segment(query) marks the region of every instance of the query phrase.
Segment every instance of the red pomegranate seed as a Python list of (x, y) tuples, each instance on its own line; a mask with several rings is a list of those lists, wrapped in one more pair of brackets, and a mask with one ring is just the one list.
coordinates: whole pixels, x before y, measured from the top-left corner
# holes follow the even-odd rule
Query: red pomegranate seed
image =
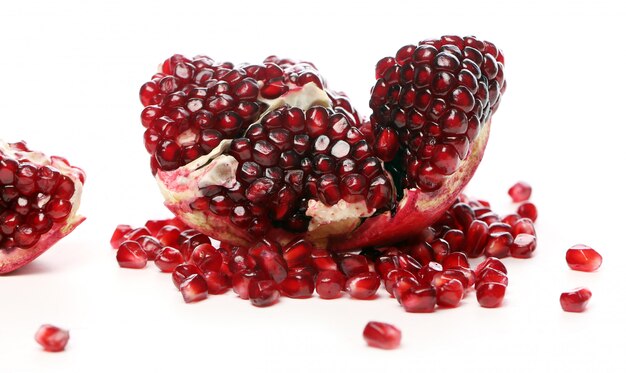
[(533, 203), (529, 202), (523, 202), (518, 208), (517, 212), (521, 217), (531, 219), (534, 223), (536, 220), (538, 215), (536, 206)]
[(179, 289), (184, 280), (188, 278), (193, 275), (202, 275), (202, 272), (195, 265), (191, 264), (181, 264), (176, 267), (172, 273), (172, 279), (177, 289)]
[(112, 236), (110, 240), (111, 247), (114, 249), (118, 249), (121, 243), (126, 240), (125, 236), (131, 231), (132, 231), (132, 227), (129, 225), (118, 225), (114, 231)]
[(498, 232), (496, 233), (490, 233), (488, 237), (484, 252), (485, 256), (493, 257), (502, 258), (509, 256), (510, 251), (510, 247), (513, 243), (513, 236), (508, 232)]
[(150, 232), (144, 227), (142, 227), (134, 229), (126, 234), (126, 240), (131, 240), (136, 241), (139, 237), (144, 236), (149, 236)]
[(151, 236), (155, 237), (162, 228), (162, 227), (166, 225), (171, 221), (169, 220), (148, 220), (144, 225), (148, 231), (149, 231)]
[(415, 279), (415, 277), (411, 272), (398, 268), (394, 268), (386, 273), (382, 278), (385, 288), (390, 295), (394, 296), (393, 290), (395, 285), (401, 278), (406, 277), (410, 278)]
[(413, 312), (422, 313), (433, 312), (436, 304), (436, 289), (432, 286), (421, 286), (417, 287), (411, 287), (400, 296), (400, 304), (402, 305), (406, 312)]
[(440, 286), (436, 288), (436, 302), (438, 306), (445, 307), (456, 307), (460, 302), (463, 296), (464, 290), (464, 286), (458, 279), (452, 279), (445, 282)]
[(488, 224), (481, 220), (474, 220), (469, 226), (466, 236), (465, 245), (465, 250), (469, 258), (473, 258), (477, 257), (483, 254), (484, 248), (487, 242), (489, 229), (488, 228)]
[(135, 241), (131, 241), (127, 240), (120, 245), (116, 255), (116, 258), (120, 267), (126, 268), (139, 269), (144, 268), (146, 265), (148, 260), (146, 252), (142, 248), (140, 244)]
[(274, 304), (279, 300), (280, 294), (277, 288), (276, 282), (272, 280), (254, 280), (250, 280), (248, 292), (250, 301), (254, 306), (261, 307), (265, 307), (270, 306)]
[(200, 301), (206, 299), (208, 296), (208, 289), (207, 284), (203, 276), (197, 274), (193, 274), (185, 279), (180, 286), (180, 290), (182, 294), (183, 298), (186, 303), (190, 303)]
[(328, 251), (324, 249), (312, 249), (311, 256), (313, 264), (318, 271), (334, 270), (338, 270), (337, 263), (333, 259)]
[(534, 226), (533, 220), (526, 218), (521, 218), (521, 217), (515, 221), (512, 226), (512, 235), (515, 237), (522, 233), (531, 235), (536, 236), (536, 232)]
[(510, 248), (510, 252), (511, 256), (518, 258), (530, 258), (536, 247), (536, 240), (535, 236), (527, 234), (521, 234), (517, 235), (514, 240), (512, 245)]
[(267, 248), (261, 248), (259, 251), (257, 247), (250, 250), (250, 256), (253, 257), (257, 264), (257, 268), (267, 275), (277, 283), (281, 283), (288, 275), (287, 265), (282, 257), (279, 253)]
[(598, 269), (602, 263), (602, 256), (597, 251), (590, 247), (585, 245), (580, 244), (574, 246), (567, 250), (566, 255), (566, 261), (571, 269), (579, 271), (592, 272)]
[(401, 303), (401, 299), (404, 294), (405, 293), (412, 289), (421, 287), (427, 285), (419, 283), (418, 280), (413, 277), (405, 276), (399, 276), (396, 281), (392, 288), (392, 294), (400, 304)]
[(178, 240), (181, 233), (179, 228), (171, 225), (167, 225), (162, 227), (156, 235), (156, 238), (160, 241), (162, 245), (167, 246), (178, 246)]
[(345, 276), (340, 272), (336, 270), (325, 270), (318, 273), (315, 283), (315, 289), (321, 299), (334, 299), (340, 297), (341, 293), (345, 286)]
[(221, 271), (204, 271), (204, 277), (207, 284), (208, 293), (213, 295), (220, 294), (224, 293), (230, 288), (231, 284), (229, 276), (225, 273)]
[(391, 324), (371, 321), (366, 326), (363, 331), (363, 337), (369, 346), (384, 349), (396, 349), (400, 344), (402, 335), (400, 330)]
[(375, 296), (377, 291), (380, 286), (380, 277), (375, 273), (362, 273), (354, 275), (348, 278), (345, 285), (346, 291), (352, 298), (365, 300), (366, 299), (371, 299)]
[(441, 286), (447, 282), (453, 280), (458, 280), (462, 285), (465, 290), (471, 287), (469, 279), (463, 271), (462, 267), (452, 267), (454, 268), (444, 270), (435, 274), (431, 282), (431, 284), (437, 288)]
[(586, 288), (580, 287), (582, 288), (576, 288), (571, 291), (562, 293), (560, 297), (560, 301), (562, 309), (567, 312), (581, 312), (585, 311), (587, 304), (593, 294)]
[(515, 213), (507, 215), (502, 219), (503, 224), (504, 223), (507, 224), (512, 227), (521, 217), (519, 214)]
[(176, 267), (184, 262), (182, 255), (177, 249), (167, 246), (166, 246), (157, 254), (154, 260), (155, 264), (162, 272), (166, 272), (168, 273), (173, 272)]
[[(190, 260), (192, 254), (194, 249), (198, 246), (202, 244), (210, 244), (211, 242), (209, 237), (203, 234), (195, 233), (188, 238), (180, 245), (179, 249), (181, 253), (186, 260)], [(182, 233), (179, 238), (184, 238)]]
[(484, 269), (480, 273), (476, 281), (476, 285), (479, 286), (483, 283), (491, 282), (496, 283), (500, 283), (508, 287), (508, 277), (505, 273), (493, 268), (489, 267)]
[(290, 273), (283, 282), (279, 283), (279, 289), (281, 294), (290, 298), (294, 298), (299, 299), (308, 298), (312, 296), (314, 289), (314, 285), (313, 276), (307, 273)]
[(149, 260), (154, 260), (157, 254), (162, 248), (161, 243), (155, 238), (151, 236), (140, 236), (136, 240), (141, 246), (146, 253)]
[(203, 272), (212, 271), (216, 271), (220, 270), (223, 260), (222, 255), (210, 244), (201, 244), (196, 246), (192, 253), (190, 261), (194, 264)]
[(443, 260), (441, 264), (444, 270), (453, 267), (457, 267), (470, 268), (469, 262), (466, 254), (462, 252), (454, 252), (447, 255)]
[(424, 284), (430, 284), (433, 279), (436, 273), (439, 273), (443, 271), (443, 267), (437, 262), (431, 261), (428, 265), (421, 268), (416, 276), (419, 283)]
[(247, 270), (235, 273), (234, 272), (232, 279), (232, 283), (233, 291), (242, 299), (249, 299), (249, 286), (252, 280), (256, 280), (259, 278), (259, 274), (255, 271), (251, 270)]
[(479, 303), (481, 307), (490, 308), (494, 308), (500, 306), (504, 298), (506, 289), (505, 285), (501, 283), (487, 282), (481, 282), (476, 289), (476, 296)]
[(311, 243), (303, 239), (289, 244), (283, 251), (283, 257), (289, 268), (306, 265), (310, 264), (311, 258), (312, 247)]
[(69, 331), (60, 328), (49, 324), (46, 324), (41, 326), (38, 330), (35, 335), (35, 341), (41, 345), (45, 351), (52, 352), (57, 352), (64, 351), (69, 339)]
[(344, 273), (346, 277), (350, 277), (358, 274), (368, 272), (369, 270), (369, 265), (366, 256), (354, 254), (356, 255), (348, 255), (340, 259), (339, 266), (340, 270)]
[(477, 266), (475, 270), (476, 274), (480, 277), (481, 273), (487, 268), (492, 268), (502, 272), (506, 275), (508, 273), (506, 268), (504, 264), (497, 258), (493, 257), (489, 257), (482, 262)]
[(521, 202), (529, 200), (532, 192), (532, 188), (528, 183), (520, 181), (515, 184), (508, 190), (508, 194), (509, 194), (514, 202)]

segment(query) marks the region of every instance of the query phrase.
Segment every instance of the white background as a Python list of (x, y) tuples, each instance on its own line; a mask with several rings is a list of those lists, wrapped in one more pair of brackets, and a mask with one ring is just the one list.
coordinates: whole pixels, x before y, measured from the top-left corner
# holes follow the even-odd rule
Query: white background
[[(30, 266), (0, 279), (0, 372), (189, 371), (475, 371), (617, 371), (623, 368), (625, 321), (624, 265), (626, 261), (623, 171), (626, 117), (624, 110), (626, 14), (605, 1), (485, 1), (364, 1), (357, 3), (335, 1), (291, 2), (186, 1), (98, 2), (84, 1), (3, 1), (0, 6), (0, 136), (8, 141), (27, 140), (31, 147), (64, 156), (85, 169), (88, 177), (81, 211), (88, 220), (72, 234)], [(427, 314), (408, 314), (385, 295), (374, 301), (282, 299), (275, 307), (259, 309), (229, 294), (186, 306), (168, 277), (152, 267), (139, 271), (119, 269), (107, 241), (117, 223), (142, 224), (148, 218), (169, 217), (149, 171), (148, 157), (143, 148), (138, 91), (162, 60), (174, 53), (207, 54), (221, 60), (259, 62), (269, 53), (313, 61), (334, 88), (346, 91), (365, 114), (376, 61), (404, 45), (444, 34), (473, 34), (496, 43), (506, 54), (508, 89), (493, 122), (491, 139), (483, 162), (467, 193), (492, 201), (501, 214), (513, 210), (505, 190), (520, 178), (531, 183), (539, 210), (537, 255), (531, 260), (506, 259), (511, 281), (503, 308), (481, 309), (471, 294), (459, 308)], [(403, 346), (394, 352), (366, 348), (360, 334), (368, 320), (390, 321), (403, 331)], [(576, 273), (568, 269), (563, 258), (567, 247), (584, 242), (601, 251), (606, 261), (597, 273)], [(71, 329), (71, 340), (65, 353), (43, 353), (32, 338), (41, 323), (52, 323)], [(586, 314), (566, 314), (560, 309), (558, 298), (562, 291), (585, 285), (594, 293)]]

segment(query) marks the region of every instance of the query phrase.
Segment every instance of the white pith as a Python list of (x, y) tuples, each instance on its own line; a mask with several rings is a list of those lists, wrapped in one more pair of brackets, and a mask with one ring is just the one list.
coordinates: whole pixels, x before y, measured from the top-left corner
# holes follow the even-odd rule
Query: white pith
[[(238, 162), (231, 156), (222, 154), (229, 149), (231, 140), (224, 140), (210, 153), (205, 155), (174, 171), (159, 171), (156, 177), (160, 190), (168, 204), (189, 203), (203, 196), (200, 189), (212, 185), (218, 185), (228, 188), (234, 186)], [(368, 210), (365, 201), (353, 202), (339, 201), (336, 205), (328, 206), (319, 201), (309, 199), (306, 214), (312, 218), (308, 227), (309, 232), (315, 231), (325, 226), (345, 227), (345, 233), (352, 230), (359, 224), (360, 219), (372, 216), (376, 209)], [(290, 86), (290, 90), (285, 94), (275, 99), (268, 99), (258, 96), (257, 100), (269, 106), (254, 124), (259, 123), (265, 115), (278, 108), (284, 106), (297, 107), (304, 111), (314, 106), (331, 107), (332, 101), (326, 92), (313, 83), (308, 83), (301, 87)], [(333, 234), (341, 234), (344, 229), (339, 227), (339, 231), (333, 230)], [(184, 214), (188, 220), (196, 220), (189, 214)]]

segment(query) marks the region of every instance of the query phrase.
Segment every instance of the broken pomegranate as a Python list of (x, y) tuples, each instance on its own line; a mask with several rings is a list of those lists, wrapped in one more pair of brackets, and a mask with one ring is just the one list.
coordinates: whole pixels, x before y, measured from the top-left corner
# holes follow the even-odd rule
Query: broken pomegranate
[[(486, 146), (492, 115), (498, 107), (506, 86), (503, 73), (504, 57), (493, 44), (470, 37), (446, 36), (401, 48), (394, 57), (383, 58), (376, 66), (376, 81), (371, 93), (369, 119), (362, 119), (345, 96), (330, 89), (313, 64), (270, 56), (261, 64), (234, 65), (228, 62), (217, 62), (206, 56), (191, 58), (175, 55), (165, 61), (152, 79), (141, 87), (140, 98), (144, 108), (140, 118), (145, 128), (144, 144), (151, 157), (151, 166), (169, 209), (189, 227), (230, 245), (250, 247), (263, 237), (271, 237), (282, 245), (304, 237), (316, 247), (340, 251), (395, 243), (412, 238), (435, 221), (451, 205), (476, 170)], [(446, 254), (445, 245), (435, 245), (440, 258)]]
[(69, 333), (68, 331), (52, 325), (46, 324), (41, 326), (38, 330), (35, 335), (35, 341), (41, 345), (45, 351), (52, 352), (59, 352), (64, 350), (68, 342), (69, 338)]
[(563, 310), (567, 312), (581, 312), (585, 311), (587, 304), (590, 299), (592, 295), (591, 291), (585, 288), (577, 288), (567, 292), (562, 293), (560, 297), (560, 302)]
[(395, 349), (400, 345), (402, 334), (400, 330), (391, 324), (379, 322), (371, 321), (366, 326), (363, 331), (363, 336), (369, 346), (384, 349)]
[(30, 150), (24, 142), (8, 143), (0, 140), (0, 274), (11, 272), (31, 262), (62, 238), (74, 230), (85, 218), (77, 214), (85, 175), (81, 169), (70, 165), (68, 161), (58, 156), (47, 157), (42, 153)]
[(567, 250), (566, 255), (566, 260), (569, 267), (574, 270), (588, 272), (592, 272), (598, 269), (602, 263), (602, 256), (597, 251), (590, 247), (585, 245), (580, 244), (574, 246)]

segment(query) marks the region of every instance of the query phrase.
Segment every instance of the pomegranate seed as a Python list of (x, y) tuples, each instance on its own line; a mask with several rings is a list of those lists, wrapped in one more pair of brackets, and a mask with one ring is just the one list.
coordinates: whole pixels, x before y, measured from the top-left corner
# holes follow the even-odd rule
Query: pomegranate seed
[(536, 237), (536, 232), (534, 226), (533, 220), (526, 218), (520, 218), (514, 222), (512, 226), (512, 235), (515, 237), (520, 234), (525, 233), (523, 234), (528, 234)]
[(151, 236), (140, 236), (136, 240), (141, 246), (146, 253), (149, 260), (154, 260), (157, 254), (162, 248), (161, 243), (155, 238)]
[(401, 303), (401, 299), (403, 295), (411, 289), (417, 288), (425, 285), (418, 282), (414, 277), (404, 276), (399, 276), (396, 281), (392, 288), (392, 294), (400, 304)]
[(279, 284), (279, 289), (281, 294), (290, 298), (298, 298), (296, 299), (308, 298), (312, 296), (314, 289), (314, 283), (313, 278), (311, 275), (304, 273), (293, 273), (288, 275), (284, 281)]
[(156, 235), (156, 238), (160, 241), (162, 245), (167, 246), (178, 246), (178, 240), (180, 236), (180, 230), (177, 226), (167, 225), (161, 228)]
[(185, 279), (180, 286), (180, 290), (182, 294), (183, 298), (186, 303), (190, 303), (200, 301), (206, 299), (208, 296), (208, 289), (207, 284), (203, 276), (197, 274), (193, 274)]
[(433, 312), (436, 304), (436, 289), (432, 286), (419, 286), (417, 287), (412, 287), (400, 295), (400, 302), (406, 312), (413, 312), (422, 313)]
[(253, 257), (257, 264), (257, 268), (274, 280), (277, 283), (281, 283), (287, 276), (287, 266), (280, 254), (264, 247), (258, 250), (258, 247), (250, 250), (250, 256)]
[(496, 233), (490, 233), (488, 237), (484, 252), (485, 256), (491, 256), (499, 258), (503, 258), (509, 256), (510, 251), (510, 247), (513, 243), (513, 239), (512, 235), (508, 232), (498, 232)]
[(592, 295), (591, 291), (585, 288), (581, 287), (582, 288), (577, 288), (567, 292), (562, 293), (560, 297), (560, 301), (562, 309), (567, 312), (581, 312), (585, 311), (588, 302)]
[(418, 273), (416, 277), (419, 283), (424, 284), (430, 284), (432, 280), (436, 273), (443, 271), (443, 267), (437, 262), (431, 261), (428, 265), (421, 268)]
[(492, 257), (488, 257), (476, 267), (475, 271), (480, 277), (480, 275), (484, 270), (488, 268), (492, 268), (497, 270), (505, 274), (507, 274), (508, 273), (506, 268), (504, 264), (498, 258)]
[(382, 278), (383, 278), (385, 288), (392, 297), (394, 295), (393, 290), (394, 286), (401, 278), (406, 277), (410, 278), (415, 279), (415, 277), (411, 272), (401, 269), (396, 269), (394, 268), (386, 273)]
[(348, 278), (345, 285), (346, 291), (350, 296), (356, 299), (371, 299), (375, 296), (377, 291), (380, 286), (380, 277), (375, 273), (369, 273), (362, 273), (354, 275)]
[(533, 203), (529, 202), (523, 202), (518, 208), (517, 212), (521, 217), (530, 219), (534, 222), (536, 221), (537, 217), (537, 209), (536, 207)]
[(504, 298), (506, 287), (503, 283), (485, 282), (481, 282), (476, 289), (476, 293), (477, 299), (481, 307), (490, 308), (494, 308), (500, 306)]
[(202, 272), (213, 271), (218, 271), (221, 267), (223, 260), (222, 256), (212, 245), (208, 244), (201, 244), (196, 246), (192, 253), (190, 261), (198, 267)]
[(182, 255), (177, 249), (167, 246), (166, 246), (157, 254), (154, 260), (155, 264), (162, 272), (166, 272), (168, 273), (173, 272), (176, 267), (184, 262)]
[(366, 257), (361, 255), (349, 255), (342, 258), (339, 264), (340, 270), (347, 276), (345, 277), (350, 277), (358, 274), (368, 272), (369, 270), (369, 265)]
[(114, 231), (114, 232), (110, 240), (111, 247), (114, 249), (118, 249), (121, 243), (125, 241), (126, 240), (125, 236), (131, 231), (132, 231), (132, 227), (129, 225), (118, 225)]
[(455, 279), (450, 280), (445, 282), (440, 286), (436, 288), (436, 302), (438, 306), (447, 307), (456, 307), (460, 302), (463, 296), (464, 290), (464, 286), (460, 281)]
[(451, 269), (447, 269), (441, 272), (436, 273), (432, 279), (431, 284), (437, 288), (441, 286), (447, 282), (454, 279), (460, 281), (464, 289), (471, 288), (470, 281), (466, 275), (460, 267), (454, 267)]
[(567, 250), (566, 255), (566, 260), (570, 268), (574, 270), (589, 272), (592, 272), (598, 269), (602, 263), (602, 256), (595, 250), (588, 246), (579, 244), (574, 246)]
[(251, 270), (247, 270), (235, 273), (234, 272), (232, 279), (232, 283), (233, 291), (242, 299), (249, 299), (249, 286), (252, 280), (256, 280), (259, 278), (259, 274), (255, 271)]
[(518, 258), (530, 258), (536, 247), (536, 240), (535, 236), (527, 234), (517, 234), (510, 249), (511, 256)]
[(45, 351), (52, 352), (57, 352), (64, 351), (69, 339), (69, 331), (60, 328), (49, 324), (46, 324), (41, 326), (38, 330), (35, 335), (35, 340), (43, 347)]
[(489, 267), (482, 270), (476, 281), (477, 286), (480, 286), (481, 283), (485, 283), (489, 282), (498, 283), (508, 286), (508, 278), (505, 273), (493, 268)]
[(514, 203), (521, 202), (529, 200), (532, 192), (531, 186), (527, 183), (520, 181), (513, 185), (508, 191), (508, 193), (511, 197)]
[(334, 270), (338, 270), (337, 264), (330, 255), (328, 251), (324, 249), (312, 249), (311, 256), (313, 264), (318, 271)]
[(145, 227), (142, 227), (134, 229), (126, 234), (126, 240), (131, 240), (136, 241), (139, 237), (144, 236), (150, 236), (150, 233)]
[(195, 265), (191, 264), (181, 264), (176, 267), (172, 273), (172, 279), (175, 286), (179, 289), (184, 280), (188, 278), (193, 275), (202, 275), (202, 272)]
[(306, 265), (310, 263), (311, 257), (312, 247), (311, 243), (303, 239), (302, 239), (288, 245), (283, 252), (283, 257), (289, 268)]
[(474, 220), (469, 226), (466, 237), (465, 245), (465, 249), (468, 257), (473, 258), (480, 256), (483, 252), (488, 238), (488, 224), (483, 221), (479, 220)]
[(462, 252), (454, 252), (447, 255), (443, 260), (441, 264), (443, 269), (448, 269), (452, 267), (457, 267), (470, 268), (469, 262), (466, 254)]
[(345, 276), (340, 272), (336, 270), (325, 270), (318, 273), (315, 283), (315, 289), (321, 299), (332, 299), (340, 297), (341, 293), (345, 286)]
[(231, 285), (229, 276), (225, 273), (220, 271), (204, 271), (204, 277), (207, 284), (208, 293), (216, 295), (217, 294), (221, 294), (225, 292), (229, 289)]
[(142, 248), (140, 244), (135, 241), (131, 241), (127, 240), (120, 245), (116, 255), (116, 258), (120, 267), (125, 268), (140, 269), (145, 267), (148, 260), (146, 252)]
[(402, 335), (400, 330), (391, 324), (371, 321), (367, 323), (367, 324), (363, 331), (363, 336), (369, 346), (384, 349), (396, 349), (400, 344)]
[(274, 304), (279, 300), (280, 294), (277, 288), (276, 282), (272, 280), (256, 280), (252, 279), (249, 284), (249, 288), (248, 292), (250, 301), (254, 306), (261, 307), (265, 307), (270, 306)]

